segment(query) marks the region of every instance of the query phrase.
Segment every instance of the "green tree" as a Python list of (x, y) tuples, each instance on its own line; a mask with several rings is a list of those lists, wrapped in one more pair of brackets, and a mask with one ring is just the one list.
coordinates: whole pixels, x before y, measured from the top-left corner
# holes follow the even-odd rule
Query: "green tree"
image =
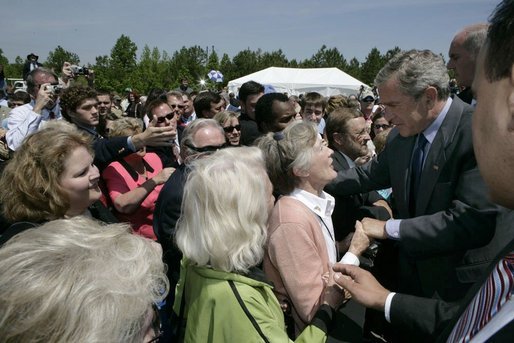
[(137, 46), (129, 37), (122, 34), (115, 44), (111, 51), (109, 62), (109, 70), (107, 74), (109, 76), (114, 88), (120, 91), (127, 87), (133, 88), (131, 81), (132, 79), (131, 74), (135, 71), (137, 64), (136, 56), (137, 50)]
[(270, 67), (286, 67), (290, 64), (288, 60), (281, 49), (280, 49), (276, 51), (272, 51), (271, 53), (267, 52), (262, 53), (259, 63), (260, 69), (264, 69)]
[(223, 73), (225, 82), (228, 83), (228, 81), (235, 79), (235, 73), (233, 65), (231, 60), (228, 54), (224, 53), (220, 62), (219, 66), (219, 70)]
[(77, 54), (66, 50), (59, 45), (54, 50), (49, 52), (48, 57), (44, 65), (48, 68), (53, 70), (57, 73), (60, 73), (64, 62), (68, 62), (77, 66), (80, 62), (80, 58)]
[(357, 79), (360, 80), (360, 63), (355, 57), (351, 59), (347, 67), (344, 71), (348, 74)]
[(316, 68), (320, 68), (335, 67), (344, 70), (347, 68), (347, 61), (337, 48), (333, 48), (327, 49), (326, 45), (322, 45), (322, 46), (310, 59), (306, 60), (301, 64), (306, 67)]
[(259, 70), (259, 62), (260, 50), (253, 51), (247, 48), (234, 56), (232, 60), (234, 68), (235, 73), (234, 74), (234, 78), (238, 78), (245, 75), (255, 72)]
[(109, 56), (105, 55), (101, 56), (96, 56), (96, 62), (94, 67), (95, 75), (95, 87), (98, 89), (105, 89), (111, 91), (121, 91), (118, 89), (116, 89), (116, 86), (112, 78), (112, 74), (110, 70), (110, 63)]
[(208, 59), (207, 63), (206, 68), (207, 71), (214, 70), (219, 70), (220, 65), (219, 60), (218, 54), (216, 52), (213, 47), (212, 51), (209, 56)]
[(387, 51), (383, 57), (384, 63), (384, 65), (394, 56), (398, 53), (402, 51), (398, 46), (395, 46), (394, 48)]
[(135, 70), (131, 75), (130, 81), (134, 88), (146, 93), (152, 88), (160, 88), (164, 89), (169, 87), (170, 82), (167, 70), (167, 64), (165, 58), (167, 58), (167, 54), (161, 53), (157, 47), (155, 47), (151, 50), (146, 44), (142, 51), (140, 59)]
[(365, 62), (361, 65), (360, 76), (360, 80), (368, 85), (372, 85), (375, 78), (378, 72), (385, 64), (384, 59), (379, 50), (375, 46), (367, 56)]
[(178, 51), (174, 52), (169, 63), (170, 72), (173, 77), (174, 83), (171, 88), (179, 86), (180, 78), (185, 77), (193, 80), (205, 79), (207, 72), (205, 67), (207, 60), (207, 52), (199, 46), (195, 46), (187, 48), (184, 46)]

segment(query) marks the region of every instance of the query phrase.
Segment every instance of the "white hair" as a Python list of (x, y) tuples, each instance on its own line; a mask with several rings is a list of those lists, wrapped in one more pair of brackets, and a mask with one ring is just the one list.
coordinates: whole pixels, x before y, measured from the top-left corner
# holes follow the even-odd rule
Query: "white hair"
[(130, 233), (129, 226), (120, 224), (104, 225), (91, 219), (80, 217), (51, 221), (39, 227), (22, 232), (8, 241), (0, 250), (0, 342), (141, 342), (144, 334), (144, 324), (153, 303), (160, 301), (165, 297), (169, 287), (160, 250), (152, 241)]
[(262, 261), (266, 236), (266, 225), (268, 217), (268, 201), (264, 181), (267, 177), (261, 151), (254, 147), (225, 148), (208, 157), (194, 161), (185, 186), (182, 207), (182, 214), (177, 224), (176, 237), (177, 245), (185, 257), (200, 266), (208, 265), (219, 270), (244, 273)]

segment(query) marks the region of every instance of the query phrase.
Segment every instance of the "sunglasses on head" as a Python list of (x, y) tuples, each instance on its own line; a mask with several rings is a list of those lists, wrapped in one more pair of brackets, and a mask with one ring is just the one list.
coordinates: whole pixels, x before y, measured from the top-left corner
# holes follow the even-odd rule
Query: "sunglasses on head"
[(210, 145), (202, 147), (196, 147), (191, 144), (186, 144), (188, 143), (184, 144), (189, 148), (197, 152), (198, 153), (208, 153), (215, 152), (228, 146), (226, 145), (228, 144), (224, 143), (218, 146)]
[(172, 120), (175, 116), (173, 113), (169, 113), (164, 116), (160, 117), (157, 118), (157, 123), (161, 123), (165, 122), (166, 118), (168, 120)]
[(223, 129), (226, 133), (230, 133), (233, 132), (234, 128), (236, 131), (240, 131), (241, 129), (241, 125), (239, 124), (234, 126), (223, 127)]

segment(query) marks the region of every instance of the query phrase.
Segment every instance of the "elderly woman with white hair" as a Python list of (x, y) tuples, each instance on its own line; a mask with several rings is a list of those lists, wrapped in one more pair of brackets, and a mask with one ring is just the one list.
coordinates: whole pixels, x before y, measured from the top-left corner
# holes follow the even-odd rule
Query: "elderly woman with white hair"
[[(272, 186), (266, 174), (260, 149), (244, 147), (220, 150), (209, 157), (195, 161), (185, 187), (182, 216), (179, 221), (176, 233), (176, 243), (183, 255), (180, 280), (177, 286), (174, 308), (181, 339), (186, 342), (229, 342), (248, 341), (281, 342), (288, 341), (282, 310), (269, 284), (260, 270), (256, 268), (262, 261), (266, 236), (266, 224), (269, 212), (273, 206)], [(344, 300), (343, 293), (338, 287), (327, 287), (323, 305), (310, 323), (298, 338), (297, 342), (325, 342), (334, 311)], [(185, 327), (179, 324), (185, 321)]]
[(161, 260), (161, 250), (152, 241), (130, 233), (130, 228), (122, 224), (103, 225), (82, 215), (73, 218), (50, 221), (38, 228), (27, 230), (10, 239), (0, 250), (0, 342), (121, 342), (147, 343), (157, 341), (160, 335), (159, 318), (154, 305), (163, 300), (168, 290), (168, 281), (165, 275), (165, 267)]
[[(333, 168), (331, 155), (333, 151), (324, 144), (314, 125), (308, 122), (298, 121), (291, 124), (282, 132), (270, 133), (259, 140), (258, 145), (264, 153), (268, 174), (276, 192), (282, 195), (277, 202), (269, 218), (267, 247), (264, 259), (264, 270), (267, 276), (275, 284), (275, 292), (282, 305), (291, 311), (297, 334), (303, 330), (314, 317), (326, 298), (326, 290), (333, 282), (332, 266), (339, 260), (331, 216), (334, 206), (334, 198), (323, 191), (325, 186), (338, 175)], [(369, 241), (358, 223), (349, 251), (343, 258), (342, 262), (346, 263), (359, 264), (358, 256), (368, 247)]]

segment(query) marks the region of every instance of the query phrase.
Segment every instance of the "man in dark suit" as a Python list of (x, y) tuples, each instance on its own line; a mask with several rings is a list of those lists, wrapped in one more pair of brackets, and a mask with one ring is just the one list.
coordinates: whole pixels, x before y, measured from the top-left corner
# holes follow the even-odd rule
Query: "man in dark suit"
[(392, 187), (398, 217), (387, 222), (365, 217), (362, 222), (366, 234), (371, 238), (397, 240), (399, 248), (399, 291), (418, 296), (436, 297), (449, 301), (459, 300), (481, 274), (492, 258), (493, 247), (486, 251), (468, 251), (488, 244), (493, 236), (497, 208), (488, 201), (485, 195), (485, 186), (477, 168), (472, 146), (471, 127), (472, 108), (457, 98), (452, 100), (449, 96), (449, 78), (442, 58), (427, 50), (422, 51), (413, 50), (399, 53), (388, 62), (375, 78), (382, 104), (386, 107), (386, 119), (396, 126), (389, 135), (384, 151), (366, 166), (339, 173), (337, 178), (328, 188), (333, 194), (344, 195)]
[[(163, 248), (163, 257), (168, 266), (167, 274), (170, 281), (170, 289), (174, 289), (179, 278), (181, 253), (176, 247), (173, 241), (176, 224), (180, 216), (184, 185), (186, 181), (188, 164), (192, 160), (213, 152), (225, 146), (225, 137), (223, 129), (217, 122), (211, 119), (197, 119), (187, 126), (183, 133), (180, 154), (183, 162), (165, 183), (156, 202), (153, 223), (153, 228), (156, 235)], [(173, 306), (174, 292), (170, 292), (168, 296), (169, 301), (166, 303)]]
[[(457, 341), (468, 342), (471, 338), (478, 342), (493, 340), (497, 342), (510, 342), (514, 336), (514, 318), (513, 301), (510, 296), (514, 291), (513, 275), (514, 267), (513, 255), (514, 249), (514, 236), (511, 229), (510, 234), (511, 240), (496, 257), (481, 278), (458, 305), (445, 303), (437, 299), (427, 299), (391, 293), (379, 285), (370, 274), (353, 266), (337, 265), (334, 269), (347, 275), (352, 279), (342, 278), (336, 275), (337, 282), (351, 293), (353, 298), (366, 306), (385, 311), (385, 316), (395, 325), (399, 325), (405, 330), (417, 331), (419, 338), (424, 334), (438, 334), (437, 330), (449, 322), (442, 334), (438, 336), (438, 341)], [(479, 55), (473, 87), (478, 101), (473, 120), (473, 140), (479, 168), (488, 186), (490, 198), (498, 204), (514, 209), (514, 187), (512, 181), (512, 175), (514, 171), (514, 105), (514, 49), (514, 0), (504, 0), (496, 9), (492, 17), (486, 43)], [(497, 291), (496, 304), (487, 290), (493, 289), (492, 284)], [(512, 227), (512, 219), (501, 222)], [(507, 219), (513, 215), (508, 213)], [(494, 305), (493, 311), (489, 305)]]
[[(365, 119), (357, 108), (340, 108), (333, 111), (329, 116), (326, 122), (326, 133), (329, 147), (334, 151), (333, 157), (333, 167), (337, 172), (354, 168), (358, 166), (355, 161), (369, 155), (368, 142), (370, 140)], [(354, 231), (355, 221), (368, 217), (386, 220), (391, 217), (391, 210), (384, 198), (375, 191), (366, 192), (347, 196), (335, 196), (336, 203), (332, 218), (335, 231), (335, 237), (337, 241), (341, 241), (350, 233)]]
[(264, 94), (264, 86), (254, 81), (249, 81), (244, 83), (240, 88), (238, 97), (239, 97), (241, 109), (241, 114), (239, 118), (241, 126), (241, 133), (242, 145), (251, 146), (257, 138), (261, 136), (255, 118), (255, 107), (257, 102)]
[(479, 52), (485, 41), (487, 32), (487, 24), (476, 24), (474, 25), (466, 26), (453, 38), (449, 50), (449, 60), (446, 67), (450, 70), (453, 70), (458, 86), (463, 89), (458, 93), (458, 97), (466, 103), (471, 104), (473, 99), (473, 94), (471, 89), (471, 85), (474, 77), (476, 61)]
[(38, 56), (33, 53), (30, 53), (27, 57), (27, 59), (23, 67), (23, 80), (26, 80), (29, 73), (33, 70), (39, 68), (43, 66), (42, 64), (38, 62)]

